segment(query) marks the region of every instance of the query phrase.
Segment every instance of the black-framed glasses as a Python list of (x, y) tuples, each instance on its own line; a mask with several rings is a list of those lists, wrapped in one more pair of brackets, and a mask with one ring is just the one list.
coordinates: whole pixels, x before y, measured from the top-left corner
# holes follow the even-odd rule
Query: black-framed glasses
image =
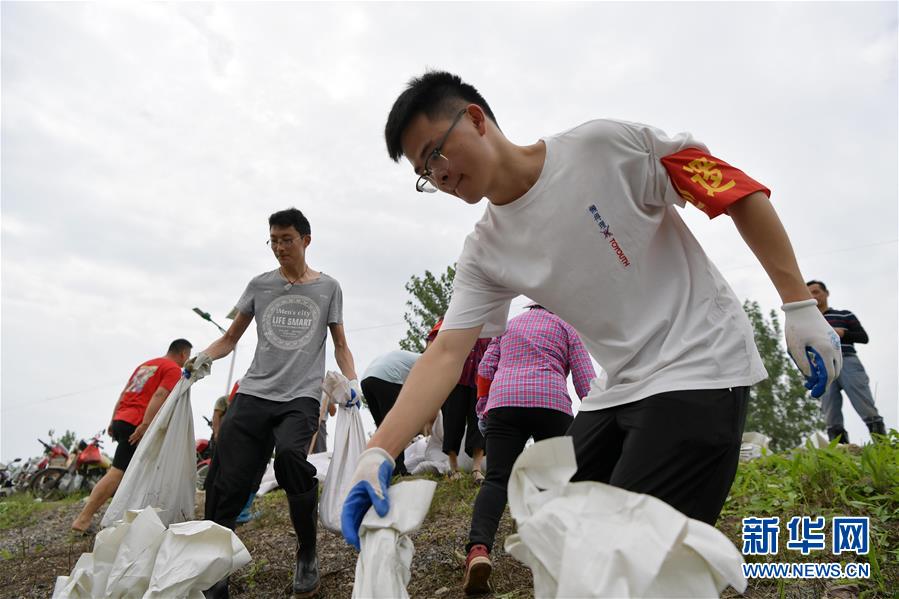
[(454, 119), (446, 132), (438, 143), (430, 153), (425, 161), (422, 174), (418, 179), (416, 183), (416, 189), (418, 192), (431, 193), (438, 191), (435, 173), (446, 173), (449, 166), (449, 160), (442, 153), (442, 148), (451, 132), (467, 111), (467, 108), (461, 110)]
[(266, 245), (271, 247), (273, 249), (280, 245), (286, 248), (292, 247), (296, 241), (302, 239), (302, 237), (288, 237), (290, 238), (277, 239), (273, 238), (266, 241)]

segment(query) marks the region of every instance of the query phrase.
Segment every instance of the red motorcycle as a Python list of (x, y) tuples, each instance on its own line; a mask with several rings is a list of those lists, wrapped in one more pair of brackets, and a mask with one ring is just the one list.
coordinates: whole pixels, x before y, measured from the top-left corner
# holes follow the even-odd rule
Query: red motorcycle
[(105, 474), (111, 464), (111, 460), (99, 451), (102, 446), (100, 439), (102, 431), (87, 442), (82, 440), (72, 447), (69, 453), (69, 460), (65, 467), (47, 467), (36, 474), (31, 482), (31, 490), (33, 495), (44, 500), (56, 499), (60, 497), (80, 490), (91, 491), (96, 484)]
[(45, 449), (44, 455), (43, 459), (38, 462), (37, 469), (42, 470), (48, 467), (64, 467), (68, 461), (69, 453), (62, 445), (57, 442), (52, 446), (38, 438), (38, 440)]

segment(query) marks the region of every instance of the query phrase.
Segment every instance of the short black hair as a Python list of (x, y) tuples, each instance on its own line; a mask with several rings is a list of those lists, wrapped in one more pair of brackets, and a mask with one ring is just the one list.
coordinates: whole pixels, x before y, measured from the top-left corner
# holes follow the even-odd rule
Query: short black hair
[(301, 236), (310, 235), (311, 231), (310, 223), (300, 210), (293, 207), (273, 213), (269, 218), (269, 226), (288, 227), (294, 227)]
[(189, 351), (193, 347), (191, 343), (185, 339), (180, 338), (173, 341), (170, 345), (168, 349), (168, 354), (174, 354), (181, 353), (186, 350)]
[(498, 126), (495, 116), (486, 101), (475, 87), (462, 81), (459, 76), (443, 71), (428, 71), (422, 76), (413, 78), (409, 81), (405, 90), (398, 96), (389, 114), (385, 128), (385, 136), (389, 157), (397, 163), (402, 156), (401, 137), (413, 118), (423, 112), (430, 120), (442, 117), (451, 118), (466, 104), (476, 104), (482, 108), (490, 120)]
[(829, 293), (829, 292), (826, 286), (822, 281), (816, 280), (810, 280), (806, 282), (807, 287), (808, 286), (815, 284), (819, 285), (822, 290)]

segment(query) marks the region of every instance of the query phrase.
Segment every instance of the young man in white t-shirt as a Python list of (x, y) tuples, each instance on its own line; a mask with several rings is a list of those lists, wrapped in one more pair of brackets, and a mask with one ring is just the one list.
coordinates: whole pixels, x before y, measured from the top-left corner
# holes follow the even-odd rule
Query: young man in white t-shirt
[(571, 428), (579, 467), (575, 480), (597, 480), (660, 498), (689, 516), (714, 524), (735, 475), (749, 386), (766, 378), (749, 323), (735, 295), (682, 221), (677, 209), (688, 201), (712, 217), (727, 213), (768, 274), (785, 304), (787, 347), (818, 396), (841, 369), (839, 343), (808, 292), (785, 231), (769, 201), (767, 188), (715, 157), (688, 133), (671, 137), (648, 125), (599, 119), (525, 146), (514, 145), (503, 135), (489, 106), (475, 89), (450, 73), (430, 72), (411, 81), (392, 107), (385, 130), (389, 154), (395, 161), (404, 155), (416, 171), (418, 192), (444, 191), (472, 205), (488, 198), (485, 214), (465, 241), (458, 263), (452, 298), (439, 336), (413, 369), (396, 404), (359, 460), (355, 486), (345, 502), (342, 525), (348, 541), (358, 545), (358, 524), (372, 502), (379, 513), (387, 512), (386, 489), (394, 455), (435, 411), (456, 380), (468, 350), (478, 337), (499, 336), (504, 330), (511, 299), (525, 294), (571, 324), (609, 376), (605, 384), (595, 380)]

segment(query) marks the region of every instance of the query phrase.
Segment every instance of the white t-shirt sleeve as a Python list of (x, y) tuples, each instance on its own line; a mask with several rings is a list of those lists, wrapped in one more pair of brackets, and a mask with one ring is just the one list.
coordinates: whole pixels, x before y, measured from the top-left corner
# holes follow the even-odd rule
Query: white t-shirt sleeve
[(467, 329), (483, 325), (480, 338), (495, 337), (505, 332), (511, 301), (517, 294), (490, 280), (477, 265), (466, 247), (457, 265), (452, 295), (441, 329)]
[(648, 161), (649, 193), (643, 199), (647, 204), (659, 206), (670, 205), (685, 206), (685, 200), (674, 187), (665, 166), (661, 162), (662, 158), (688, 148), (695, 148), (708, 153), (708, 148), (689, 133), (678, 133), (672, 137), (660, 129), (645, 124), (621, 122), (621, 124), (629, 131), (636, 136), (637, 141), (648, 154)]

